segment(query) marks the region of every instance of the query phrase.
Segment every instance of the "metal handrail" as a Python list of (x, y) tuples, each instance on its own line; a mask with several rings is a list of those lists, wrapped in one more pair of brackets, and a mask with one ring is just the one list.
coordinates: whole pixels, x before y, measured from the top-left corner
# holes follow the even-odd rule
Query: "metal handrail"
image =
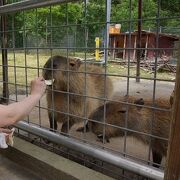
[(86, 143), (83, 143), (77, 140), (58, 134), (52, 132), (48, 130), (38, 126), (21, 121), (16, 124), (15, 127), (38, 136), (49, 140), (55, 143), (60, 144), (66, 147), (77, 151), (90, 156), (111, 164), (124, 169), (135, 173), (146, 177), (159, 180), (163, 180), (164, 174), (162, 170), (143, 164), (136, 162), (131, 159), (113, 154), (110, 152), (106, 150), (98, 148), (96, 148)]

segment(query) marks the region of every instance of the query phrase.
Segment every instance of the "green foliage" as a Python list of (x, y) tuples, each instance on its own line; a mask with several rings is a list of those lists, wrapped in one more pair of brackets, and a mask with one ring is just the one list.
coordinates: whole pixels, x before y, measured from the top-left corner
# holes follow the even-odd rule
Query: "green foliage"
[[(82, 47), (86, 46), (86, 41), (88, 47), (94, 47), (94, 40), (96, 36), (99, 36), (102, 40), (104, 36), (106, 17), (106, 0), (90, 0), (87, 5), (82, 2), (63, 4), (50, 7), (42, 8), (15, 13), (14, 15), (8, 16), (9, 29), (16, 29), (13, 34), (9, 35), (9, 42), (10, 46), (20, 47), (27, 46), (33, 47), (56, 46), (60, 47), (63, 46), (73, 46), (72, 41), (75, 47)], [(155, 29), (157, 26), (157, 22), (162, 28), (163, 32), (178, 34), (180, 33), (180, 23), (179, 18), (165, 18), (168, 17), (180, 17), (180, 0), (161, 0), (160, 8), (158, 17), (158, 7), (157, 0), (142, 0), (142, 30)], [(138, 18), (138, 0), (112, 0), (111, 17), (111, 23), (120, 23), (122, 26), (121, 32), (137, 30)], [(158, 23), (156, 17), (161, 18)], [(15, 1), (9, 0), (10, 4)], [(15, 41), (13, 38), (14, 35)], [(88, 40), (87, 36), (88, 33)]]
[(180, 1), (178, 0), (162, 0), (161, 3), (161, 8), (166, 11), (167, 11), (168, 15), (173, 16), (180, 16)]
[[(138, 18), (138, 0), (132, 0), (130, 5), (130, 1), (128, 0), (123, 0), (125, 1), (120, 1), (120, 3), (112, 5), (112, 16), (111, 20), (117, 22), (121, 22), (122, 20), (122, 31), (127, 31), (129, 28), (130, 30), (130, 26), (129, 22), (131, 22), (131, 28), (133, 30), (137, 30)], [(154, 20), (157, 16), (158, 6), (153, 0), (145, 0), (147, 1), (142, 1), (142, 20), (143, 18), (142, 25), (142, 29), (152, 29), (156, 27), (157, 26), (156, 22), (156, 20), (154, 24)], [(166, 16), (166, 12), (162, 10), (160, 10), (160, 15)]]

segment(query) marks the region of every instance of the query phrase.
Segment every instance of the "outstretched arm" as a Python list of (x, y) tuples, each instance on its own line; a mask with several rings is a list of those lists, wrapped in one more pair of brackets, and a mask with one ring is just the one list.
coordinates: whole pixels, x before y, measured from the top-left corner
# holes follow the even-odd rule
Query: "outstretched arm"
[(23, 100), (19, 102), (13, 103), (9, 105), (0, 105), (0, 127), (2, 127), (14, 124), (18, 121), (21, 120), (31, 112), (33, 108), (38, 102), (42, 96), (45, 91), (46, 87), (44, 79), (42, 77), (38, 77), (40, 78), (37, 78), (31, 82), (31, 94)]

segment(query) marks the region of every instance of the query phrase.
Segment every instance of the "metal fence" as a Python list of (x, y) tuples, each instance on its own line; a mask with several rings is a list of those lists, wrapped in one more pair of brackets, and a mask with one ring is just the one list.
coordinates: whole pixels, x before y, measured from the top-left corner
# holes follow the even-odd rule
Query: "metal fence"
[[(54, 84), (47, 87), (47, 93), (26, 119), (16, 125), (17, 129), (17, 135), (52, 151), (117, 179), (140, 179), (144, 177), (152, 179), (163, 179), (171, 114), (170, 95), (174, 88), (176, 68), (176, 53), (179, 30), (176, 26), (176, 32), (172, 31), (174, 21), (180, 20), (180, 15), (167, 16), (162, 13), (162, 1), (149, 1), (149, 6), (155, 8), (149, 15), (145, 13), (147, 2), (131, 0), (122, 2), (107, 0), (97, 1), (47, 0), (36, 1), (32, 0), (24, 1), (11, 1), (7, 2), (2, 0), (0, 9), (1, 21), (1, 49), (2, 53), (1, 64), (2, 103), (19, 101), (30, 94), (29, 83), (34, 77), (43, 75), (47, 78), (54, 78)], [(123, 16), (117, 9), (125, 6), (124, 12), (128, 16)], [(167, 29), (169, 33), (163, 33), (162, 29)], [(56, 57), (53, 55), (60, 55), (66, 58)], [(162, 28), (162, 23), (169, 27)], [(76, 131), (81, 127), (82, 132)], [(58, 85), (62, 81), (67, 83)]]

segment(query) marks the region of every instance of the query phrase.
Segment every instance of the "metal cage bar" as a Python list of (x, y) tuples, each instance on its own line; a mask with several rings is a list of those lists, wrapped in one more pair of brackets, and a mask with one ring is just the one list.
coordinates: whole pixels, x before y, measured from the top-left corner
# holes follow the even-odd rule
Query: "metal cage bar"
[(31, 9), (36, 8), (43, 7), (51, 5), (60, 4), (58, 3), (74, 2), (79, 1), (77, 0), (27, 0), (19, 2), (18, 2), (0, 7), (0, 15), (9, 13), (13, 13), (18, 11)]
[[(106, 90), (104, 87), (104, 97), (100, 97), (92, 96), (87, 93), (87, 76), (91, 74), (94, 75), (100, 75), (105, 78), (104, 83), (106, 87), (106, 78), (110, 76), (113, 77), (122, 77), (126, 79), (126, 90), (127, 95), (131, 95), (130, 89), (131, 79), (146, 80), (152, 81), (152, 93), (153, 105), (157, 94), (156, 88), (158, 81), (171, 82), (175, 81), (170, 79), (157, 78), (157, 65), (158, 51), (166, 50), (175, 50), (174, 47), (165, 48), (159, 47), (160, 25), (161, 20), (180, 18), (180, 17), (160, 17), (160, 0), (157, 3), (157, 12), (156, 17), (150, 18), (144, 18), (140, 16), (138, 18), (134, 18), (131, 10), (133, 6), (132, 0), (129, 0), (128, 18), (117, 22), (128, 24), (128, 31), (126, 35), (128, 47), (109, 47), (109, 33), (108, 29), (111, 23), (117, 23), (110, 20), (110, 10), (111, 0), (104, 0), (106, 20), (103, 22), (87, 22), (88, 10), (88, 0), (84, 0), (84, 5), (82, 11), (84, 8), (84, 21), (80, 22), (69, 22), (68, 5), (69, 2), (76, 2), (79, 0), (27, 0), (3, 6), (0, 6), (0, 14), (2, 17), (7, 14), (12, 14), (13, 18), (12, 23), (12, 29), (5, 30), (4, 33), (11, 34), (12, 32), (13, 47), (2, 47), (1, 50), (13, 52), (14, 56), (14, 65), (8, 65), (9, 68), (14, 68), (15, 84), (8, 82), (4, 82), (10, 85), (15, 85), (16, 100), (17, 102), (17, 88), (20, 84), (17, 83), (17, 79), (16, 72), (18, 67), (25, 70), (25, 82), (26, 96), (28, 93), (28, 70), (37, 70), (38, 77), (42, 68), (40, 65), (40, 50), (50, 50), (50, 57), (52, 57), (55, 50), (63, 50), (68, 58), (71, 50), (74, 52), (78, 49), (69, 43), (69, 36), (71, 36), (70, 28), (72, 27), (78, 29), (77, 26), (82, 26), (83, 32), (83, 40), (84, 44), (78, 47), (79, 51), (84, 51), (84, 62), (85, 64), (83, 72), (76, 72), (83, 74), (85, 78), (85, 87), (83, 90), (83, 94), (79, 93), (74, 93), (69, 91), (69, 74), (73, 71), (69, 70), (64, 71), (68, 73), (68, 83), (67, 92), (64, 91), (56, 90), (52, 87), (52, 99), (53, 103), (51, 108), (41, 107), (41, 101), (37, 107), (39, 114), (39, 121), (37, 122), (36, 126), (31, 124), (31, 119), (28, 117), (28, 123), (24, 122), (17, 123), (16, 127), (30, 134), (27, 135), (33, 134), (64, 146), (70, 149), (73, 147), (73, 149), (84, 154), (102, 160), (102, 170), (104, 162), (109, 163), (119, 168), (123, 168), (123, 175), (126, 179), (125, 174), (126, 170), (133, 172), (140, 175), (155, 179), (163, 179), (164, 174), (162, 170), (154, 168), (150, 166), (136, 162), (128, 157), (136, 158), (138, 160), (142, 160), (146, 163), (152, 164), (151, 157), (151, 142), (149, 146), (148, 158), (146, 159), (141, 158), (128, 154), (128, 135), (130, 132), (144, 136), (150, 139), (154, 138), (164, 141), (168, 141), (167, 138), (152, 134), (152, 126), (151, 129), (151, 133), (133, 129), (128, 127), (128, 115), (129, 107), (127, 108), (124, 126), (115, 125), (107, 122), (106, 115), (106, 106), (105, 102), (116, 102), (116, 101), (106, 97)], [(54, 121), (55, 113), (59, 113), (68, 116), (68, 131), (69, 129), (69, 116), (74, 117), (84, 121), (84, 127), (86, 130), (86, 121), (94, 122), (103, 126), (103, 142), (105, 142), (106, 131), (105, 127), (111, 127), (124, 131), (122, 150), (122, 153), (109, 147), (104, 144), (99, 145), (101, 148), (89, 144), (94, 144), (84, 135), (77, 138), (79, 141), (74, 140), (75, 135), (67, 134), (70, 137), (63, 136), (49, 131), (43, 127), (43, 118), (41, 115), (41, 110), (47, 110), (52, 111), (53, 127), (51, 130), (54, 130)], [(104, 73), (99, 73), (99, 74), (87, 72), (87, 63), (88, 51), (94, 51), (95, 47), (89, 47), (89, 25), (99, 25), (99, 27), (104, 27), (105, 31), (104, 42), (104, 46), (98, 49), (104, 51), (105, 69)], [(87, 107), (83, 106), (84, 111), (83, 116), (79, 115), (71, 114), (69, 106), (70, 101), (69, 97), (73, 95), (85, 98), (84, 99), (84, 104), (86, 104), (88, 98), (95, 100), (103, 101), (104, 105), (103, 122), (90, 119), (87, 116)], [(152, 77), (140, 77), (141, 74), (131, 75), (130, 64), (131, 66), (131, 53), (132, 49), (139, 57), (139, 62), (138, 66), (140, 66), (140, 52), (151, 50), (155, 52), (155, 70)], [(140, 23), (141, 27), (145, 21), (155, 21), (156, 34), (157, 38), (155, 42), (155, 47), (142, 47), (139, 45), (131, 45), (133, 27), (133, 23)], [(18, 12), (23, 10), (23, 14), (26, 15), (25, 10), (29, 10), (31, 9), (35, 9), (36, 16), (35, 21), (36, 25), (35, 30), (36, 28), (36, 45), (28, 46), (27, 40), (25, 36), (26, 31), (31, 31), (31, 27), (26, 27), (25, 22), (25, 16), (24, 16), (22, 29), (15, 26), (15, 16), (14, 12)], [(128, 57), (126, 62), (127, 68), (127, 74), (110, 73), (107, 69), (108, 53), (110, 50), (127, 52)], [(66, 5), (64, 23), (57, 25), (53, 23), (53, 5), (60, 4), (62, 3)], [(68, 104), (67, 112), (62, 112), (55, 109), (54, 99), (56, 98), (53, 93), (61, 93), (68, 97), (67, 104)], [(53, 34), (56, 30), (65, 29), (64, 35), (66, 39), (63, 47), (53, 44)], [(38, 27), (38, 9), (35, 8), (47, 7), (49, 6), (48, 12), (49, 20), (46, 18), (45, 26)], [(36, 53), (37, 67), (28, 67), (28, 50), (35, 50)], [(125, 106), (132, 105), (139, 107), (147, 108), (151, 110), (158, 110), (164, 112), (169, 111), (169, 110), (154, 106), (141, 105), (137, 105), (130, 103), (127, 100), (122, 102), (117, 101)], [(50, 33), (49, 38), (46, 39), (46, 45), (41, 47), (39, 46), (38, 31), (43, 31), (43, 27), (46, 31), (46, 34)], [(15, 42), (15, 35), (18, 30), (23, 32), (23, 47), (16, 47)], [(24, 58), (25, 66), (16, 64), (16, 51), (22, 50), (24, 54)], [(123, 154), (123, 157), (122, 157), (112, 152), (117, 152)], [(142, 30), (139, 26), (139, 33)], [(55, 144), (53, 144), (53, 151), (55, 147)], [(140, 34), (138, 39), (140, 42)], [(51, 66), (53, 70), (53, 62)], [(59, 71), (63, 71), (63, 69), (59, 69)], [(69, 158), (69, 150), (67, 153)], [(86, 161), (84, 158), (84, 165)], [(153, 121), (154, 115), (151, 120)]]

